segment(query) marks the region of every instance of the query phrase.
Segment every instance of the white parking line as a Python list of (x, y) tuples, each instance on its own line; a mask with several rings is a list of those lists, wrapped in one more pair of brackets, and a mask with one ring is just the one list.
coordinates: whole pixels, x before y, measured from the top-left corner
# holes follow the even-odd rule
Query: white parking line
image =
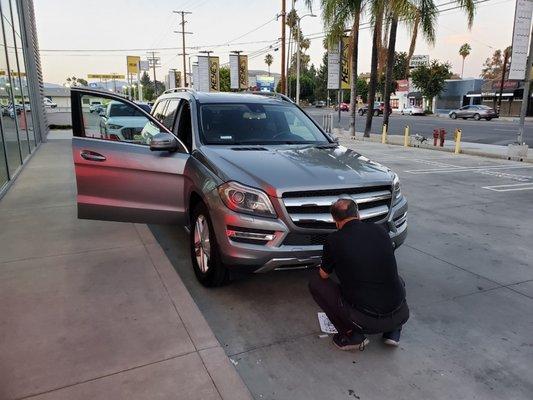
[(533, 190), (533, 181), (528, 183), (512, 184), (502, 185), (486, 186), (482, 188), (485, 189), (494, 191), (499, 192), (516, 191), (529, 190)]
[(407, 170), (403, 172), (414, 174), (446, 173), (467, 172), (473, 172), (489, 170), (504, 169), (513, 169), (532, 168), (533, 165), (488, 165), (486, 166), (475, 166), (471, 167), (451, 166), (443, 168), (426, 169), (414, 170)]

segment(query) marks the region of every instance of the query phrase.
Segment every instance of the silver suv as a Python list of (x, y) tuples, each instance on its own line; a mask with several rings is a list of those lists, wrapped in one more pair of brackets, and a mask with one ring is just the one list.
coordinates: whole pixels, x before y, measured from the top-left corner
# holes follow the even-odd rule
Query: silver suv
[[(206, 286), (219, 286), (227, 281), (231, 270), (262, 272), (283, 269), (318, 266), (325, 239), (335, 226), (329, 211), (330, 204), (340, 197), (350, 197), (358, 203), (362, 220), (382, 225), (388, 231), (395, 247), (402, 245), (407, 233), (407, 202), (401, 192), (398, 176), (389, 169), (337, 143), (303, 111), (283, 96), (227, 93), (203, 93), (182, 89), (171, 90), (160, 96), (149, 115), (135, 103), (116, 95), (83, 88), (72, 88), (73, 151), (78, 191), (78, 217), (82, 218), (149, 223), (181, 224), (189, 228), (191, 261), (198, 280)], [(145, 126), (121, 126), (128, 134), (122, 138), (99, 135), (99, 116), (89, 112), (89, 105), (94, 101), (123, 103), (145, 117)]]

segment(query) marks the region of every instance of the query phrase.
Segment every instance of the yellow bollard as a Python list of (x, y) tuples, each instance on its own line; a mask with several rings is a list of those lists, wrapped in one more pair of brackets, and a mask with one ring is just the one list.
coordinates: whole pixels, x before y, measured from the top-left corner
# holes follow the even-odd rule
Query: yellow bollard
[(410, 128), (409, 125), (407, 125), (405, 126), (404, 135), (404, 147), (409, 147), (409, 132)]
[(462, 133), (461, 129), (456, 129), (456, 133), (455, 148), (455, 154), (460, 154), (461, 152), (461, 139)]
[(382, 130), (382, 138), (381, 142), (382, 144), (386, 144), (387, 142), (387, 126), (388, 125), (384, 124)]

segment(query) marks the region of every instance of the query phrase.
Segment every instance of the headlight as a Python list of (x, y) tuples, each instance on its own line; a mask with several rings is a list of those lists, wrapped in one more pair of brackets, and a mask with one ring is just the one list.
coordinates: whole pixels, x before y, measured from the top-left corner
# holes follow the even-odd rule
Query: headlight
[(392, 186), (393, 192), (393, 203), (396, 203), (397, 201), (401, 196), (401, 189), (400, 180), (397, 174), (395, 172), (394, 174)]
[(218, 186), (218, 191), (221, 198), (225, 205), (233, 211), (256, 215), (268, 217), (276, 217), (276, 213), (269, 198), (263, 191), (245, 186), (234, 182), (228, 182)]
[(109, 124), (107, 125), (109, 129), (118, 130), (122, 128), (124, 126), (113, 124)]

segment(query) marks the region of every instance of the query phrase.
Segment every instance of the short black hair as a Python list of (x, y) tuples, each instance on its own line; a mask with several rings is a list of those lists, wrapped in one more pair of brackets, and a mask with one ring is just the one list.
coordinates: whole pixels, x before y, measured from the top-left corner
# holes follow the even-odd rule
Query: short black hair
[(354, 200), (345, 198), (340, 198), (333, 203), (330, 208), (330, 212), (336, 222), (342, 221), (348, 218), (359, 218), (359, 212), (357, 204)]

